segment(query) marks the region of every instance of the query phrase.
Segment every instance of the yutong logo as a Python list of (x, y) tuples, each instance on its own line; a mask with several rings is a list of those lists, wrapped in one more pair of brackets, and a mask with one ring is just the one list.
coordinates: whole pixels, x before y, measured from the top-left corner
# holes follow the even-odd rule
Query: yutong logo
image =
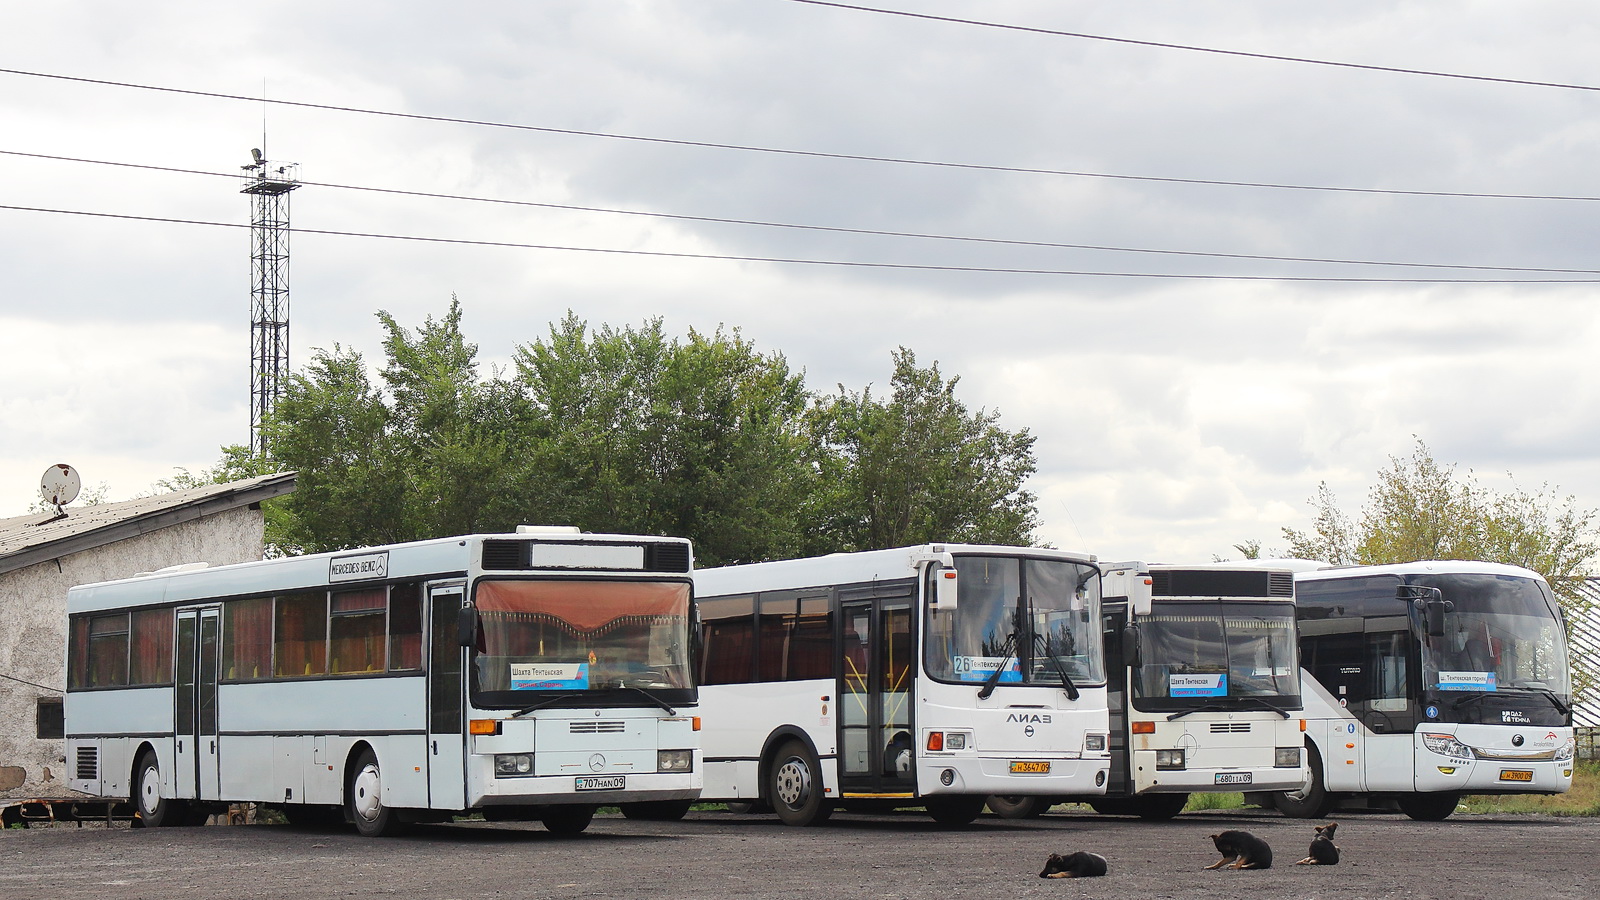
[(1009, 713), (1006, 720), (1009, 723), (1050, 724), (1051, 718), (1049, 714), (1027, 713)]

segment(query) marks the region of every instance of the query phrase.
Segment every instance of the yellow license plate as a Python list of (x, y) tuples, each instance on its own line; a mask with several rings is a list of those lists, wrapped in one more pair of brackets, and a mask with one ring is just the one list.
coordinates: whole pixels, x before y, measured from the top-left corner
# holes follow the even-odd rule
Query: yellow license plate
[(1009, 771), (1014, 774), (1049, 774), (1051, 765), (1049, 761), (1011, 761)]
[(1501, 770), (1499, 776), (1499, 780), (1504, 781), (1527, 782), (1532, 782), (1534, 777), (1533, 771), (1529, 770)]

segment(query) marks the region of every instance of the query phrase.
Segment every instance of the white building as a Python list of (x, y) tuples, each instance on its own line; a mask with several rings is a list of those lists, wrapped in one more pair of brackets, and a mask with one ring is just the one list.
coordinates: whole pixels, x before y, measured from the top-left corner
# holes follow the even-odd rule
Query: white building
[(65, 684), (66, 592), (71, 585), (122, 578), (180, 563), (205, 562), (217, 566), (262, 558), (264, 522), (260, 502), (293, 491), (296, 475), (285, 473), (207, 486), (124, 502), (66, 509), (64, 515), (48, 512), (0, 520), (0, 800), (66, 796), (61, 701)]

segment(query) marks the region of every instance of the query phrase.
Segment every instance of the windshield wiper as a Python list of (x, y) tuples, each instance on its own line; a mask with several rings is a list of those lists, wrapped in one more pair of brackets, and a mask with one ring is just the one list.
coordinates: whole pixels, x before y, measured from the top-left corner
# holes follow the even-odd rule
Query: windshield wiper
[(643, 688), (632, 686), (618, 686), (613, 690), (625, 690), (637, 692), (645, 697), (654, 705), (664, 710), (670, 715), (676, 715), (676, 710), (657, 695)]
[(1173, 721), (1193, 713), (1202, 712), (1234, 710), (1244, 703), (1251, 702), (1258, 704), (1278, 714), (1286, 719), (1291, 718), (1290, 712), (1260, 697), (1247, 695), (1238, 697), (1227, 698), (1233, 702), (1223, 702), (1206, 704), (1169, 715), (1166, 720)]
[(1572, 710), (1570, 706), (1563, 702), (1558, 695), (1554, 691), (1547, 688), (1531, 688), (1524, 688), (1539, 693), (1549, 698), (1563, 716), (1570, 715)]
[(1058, 656), (1051, 652), (1048, 644), (1042, 636), (1035, 632), (1034, 637), (1035, 644), (1050, 661), (1062, 680), (1064, 688), (1070, 700), (1075, 701), (1079, 699), (1080, 693), (1060, 662)]
[(1009, 662), (1015, 651), (1016, 632), (1012, 631), (1007, 637), (1002, 649), (1004, 654), (998, 666), (985, 680), (977, 695), (978, 699), (986, 699), (992, 694), (999, 679), (1004, 670), (1006, 663)]
[(1451, 709), (1455, 710), (1471, 703), (1475, 703), (1483, 700), (1489, 695), (1488, 692), (1475, 692), (1461, 698), (1451, 703)]
[(561, 693), (546, 698), (513, 714), (510, 718), (519, 718), (535, 711), (555, 704), (560, 701), (567, 700), (579, 695), (568, 693)]

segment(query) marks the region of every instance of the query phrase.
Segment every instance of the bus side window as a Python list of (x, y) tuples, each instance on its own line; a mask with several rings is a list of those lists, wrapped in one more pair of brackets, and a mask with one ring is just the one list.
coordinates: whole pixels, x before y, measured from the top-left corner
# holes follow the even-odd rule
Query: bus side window
[(736, 684), (752, 682), (755, 653), (755, 596), (736, 596), (700, 600), (699, 604), (703, 625), (703, 638), (699, 663), (700, 684)]
[(421, 668), (422, 629), (420, 584), (412, 583), (394, 585), (390, 590), (389, 603), (389, 636), (388, 667), (390, 671), (416, 670)]

